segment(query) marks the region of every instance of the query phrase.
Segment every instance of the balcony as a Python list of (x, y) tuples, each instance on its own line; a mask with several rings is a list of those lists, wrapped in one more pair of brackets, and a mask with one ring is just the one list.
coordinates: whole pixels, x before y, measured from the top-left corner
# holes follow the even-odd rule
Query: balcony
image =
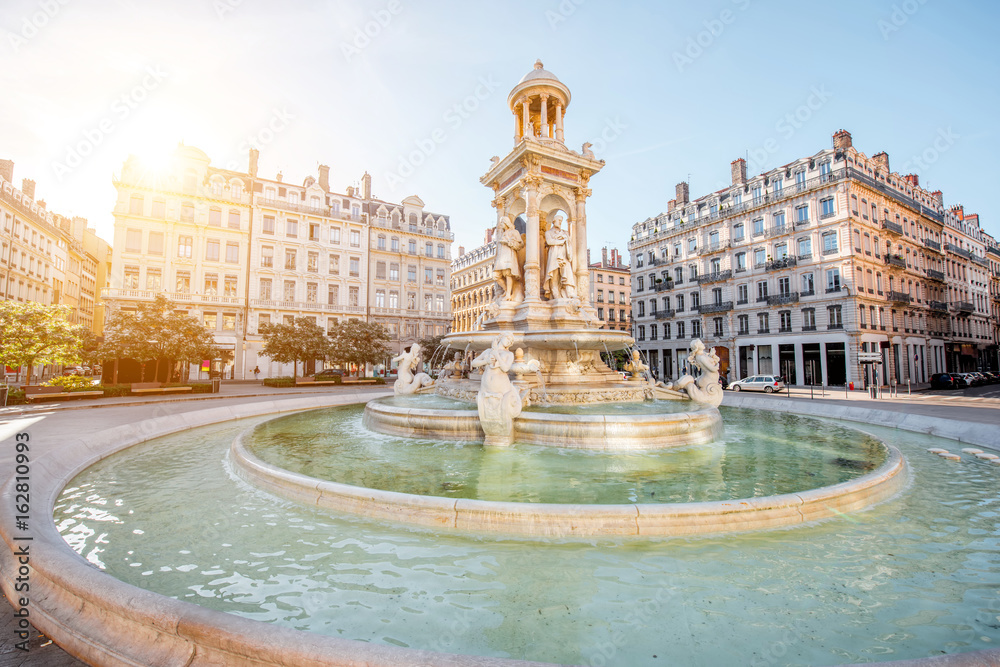
[(156, 290), (146, 290), (123, 288), (102, 288), (102, 299), (121, 299), (141, 301), (152, 301), (158, 295), (162, 295), (174, 302), (187, 303), (200, 303), (218, 305), (229, 305), (242, 307), (245, 303), (245, 298), (233, 296), (223, 296), (208, 294), (168, 292)]
[(922, 241), (924, 246), (928, 248), (936, 251), (941, 252), (941, 243), (926, 238)]
[(816, 331), (816, 326), (814, 325), (803, 325), (801, 329), (804, 332), (809, 332)]
[(931, 269), (925, 269), (925, 273), (928, 278), (940, 282), (946, 282), (945, 275), (943, 272)]
[(769, 328), (765, 327), (766, 328), (758, 328), (757, 330), (757, 334), (769, 334), (770, 332)]
[(893, 255), (885, 255), (885, 262), (890, 265), (904, 269), (908, 268), (906, 262), (902, 257)]
[(655, 283), (653, 288), (655, 292), (660, 292), (665, 291), (671, 289), (674, 285), (674, 281), (663, 281)]
[(882, 229), (890, 233), (895, 234), (899, 236), (903, 236), (903, 229), (902, 225), (890, 221), (884, 218), (881, 222), (881, 229)]
[(769, 306), (775, 306), (788, 304), (798, 302), (799, 298), (799, 293), (797, 292), (784, 294), (767, 296), (767, 302)]
[(927, 306), (930, 310), (943, 313), (948, 313), (948, 307), (946, 303), (937, 301), (928, 301)]
[(810, 220), (808, 217), (803, 217), (805, 218), (800, 218), (795, 221), (795, 226), (798, 227), (805, 226), (809, 224)]
[(824, 256), (835, 254), (839, 251), (839, 247), (833, 247), (831, 248), (824, 248), (821, 253)]
[(732, 276), (732, 270), (725, 270), (704, 275), (697, 277), (696, 280), (699, 285), (701, 284), (717, 282), (729, 280)]
[(953, 302), (952, 305), (955, 312), (959, 314), (971, 314), (975, 309), (974, 305), (970, 302), (961, 301), (963, 302)]
[(841, 330), (844, 328), (842, 323), (836, 323), (834, 324), (828, 324), (827, 326), (827, 330)]
[(815, 295), (815, 291), (811, 289), (807, 291), (803, 291), (799, 293), (799, 296), (802, 297), (814, 296)]
[(718, 303), (700, 305), (700, 313), (707, 314), (725, 312), (733, 309), (733, 302), (731, 301)]
[(701, 247), (697, 250), (697, 254), (701, 255), (705, 255), (725, 250), (731, 247), (731, 243), (728, 241), (720, 242), (711, 243)]
[(766, 235), (768, 238), (772, 238), (785, 235), (790, 232), (790, 228), (786, 225), (780, 225), (767, 230)]
[(895, 303), (906, 304), (910, 304), (912, 300), (911, 296), (905, 292), (901, 292), (890, 290), (887, 296), (888, 301)]
[(796, 266), (798, 260), (794, 257), (786, 257), (784, 258), (767, 262), (764, 268), (768, 271), (780, 270)]
[(827, 294), (836, 293), (841, 291), (841, 286), (839, 285), (838, 285), (826, 288), (825, 293)]
[(984, 268), (988, 268), (990, 263), (984, 258), (980, 257), (974, 254), (971, 258), (972, 262)]
[(959, 247), (952, 244), (944, 243), (943, 247), (945, 251), (957, 255), (966, 259), (972, 259), (973, 256), (971, 252)]
[(675, 315), (675, 310), (671, 309), (664, 309), (651, 313), (655, 319), (660, 320), (673, 318)]

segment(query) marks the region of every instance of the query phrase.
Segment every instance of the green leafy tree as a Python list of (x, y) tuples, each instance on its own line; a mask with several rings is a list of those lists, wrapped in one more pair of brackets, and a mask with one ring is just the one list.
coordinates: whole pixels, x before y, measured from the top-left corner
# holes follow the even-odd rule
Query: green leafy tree
[(310, 319), (301, 317), (293, 319), (291, 324), (279, 323), (262, 326), (260, 330), (264, 343), (262, 354), (277, 362), (293, 364), (293, 379), (297, 379), (298, 361), (306, 362), (311, 359), (325, 358), (329, 352), (330, 343), (321, 327), (316, 324)]
[(68, 319), (71, 308), (64, 305), (48, 306), (33, 302), (0, 301), (0, 363), (16, 368), (22, 366), (28, 366), (27, 384), (31, 383), (33, 366), (39, 364), (62, 364), (77, 363), (80, 359), (81, 344), (87, 330), (81, 325), (71, 324)]
[(389, 352), (388, 344), (389, 340), (387, 331), (381, 324), (366, 322), (352, 318), (333, 327), (329, 334), (330, 338), (330, 344), (328, 356), (334, 363), (346, 366), (354, 363), (360, 369), (369, 364), (377, 364), (385, 360)]

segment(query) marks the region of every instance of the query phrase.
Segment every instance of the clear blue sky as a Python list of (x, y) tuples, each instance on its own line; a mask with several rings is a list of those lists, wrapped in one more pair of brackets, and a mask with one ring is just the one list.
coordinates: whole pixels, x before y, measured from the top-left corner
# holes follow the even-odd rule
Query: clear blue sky
[[(994, 35), (1000, 13), (997, 3), (879, 0), (817, 3), (716, 0), (704, 2), (604, 2), (596, 0), (469, 2), (394, 0), (361, 3), (245, 0), (50, 0), (49, 17), (38, 0), (6, 0), (0, 10), (0, 61), (5, 83), (0, 111), (0, 157), (15, 159), (15, 182), (26, 176), (38, 180), (38, 193), (56, 212), (87, 216), (105, 238), (112, 238), (113, 175), (130, 153), (156, 152), (182, 141), (206, 150), (215, 165), (245, 168), (248, 136), (261, 143), (261, 173), (300, 183), (321, 162), (331, 166), (331, 184), (341, 190), (370, 171), (375, 195), (392, 201), (417, 193), (431, 211), (450, 214), (458, 243), (473, 248), (494, 219), (490, 191), (479, 183), (492, 155), (504, 155), (512, 147), (513, 121), (506, 106), (506, 95), (539, 57), (573, 92), (566, 119), (566, 140), (575, 150), (588, 139), (608, 165), (593, 179), (589, 218), (590, 247), (608, 244), (625, 250), (631, 225), (665, 209), (678, 181), (690, 179), (694, 198), (729, 183), (729, 161), (749, 153), (757, 172), (828, 147), (837, 128), (851, 130), (856, 148), (868, 154), (886, 150), (893, 170), (917, 172), (923, 185), (944, 191), (945, 201), (979, 213), (987, 231), (1000, 236), (1000, 205), (993, 189), (1000, 146), (996, 128), (1000, 50)], [(401, 160), (420, 162), (406, 178), (399, 176)], [(445, 139), (430, 150), (427, 142), (436, 128)], [(74, 146), (88, 152), (76, 164)], [(425, 154), (408, 159), (422, 141)], [(368, 44), (356, 37), (368, 26)]]

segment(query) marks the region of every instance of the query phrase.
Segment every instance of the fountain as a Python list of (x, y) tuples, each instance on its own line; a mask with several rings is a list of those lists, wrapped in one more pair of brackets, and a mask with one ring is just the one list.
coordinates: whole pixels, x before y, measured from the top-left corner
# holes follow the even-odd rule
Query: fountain
[[(518, 145), (482, 179), (496, 191), (499, 298), (475, 331), (451, 333), (443, 348), (457, 352), (437, 382), (418, 372), (419, 348), (401, 355), (396, 394), (358, 406), (352, 396), (324, 395), (203, 410), (128, 424), (66, 445), (33, 468), (33, 509), (56, 520), (37, 529), (31, 544), (32, 619), (76, 655), (111, 664), (232, 664), (511, 665), (522, 659), (577, 664), (772, 664), (793, 649), (803, 664), (826, 664), (989, 648), (989, 630), (977, 619), (1000, 611), (995, 554), (995, 493), (1000, 466), (960, 457), (961, 477), (935, 454), (914, 461), (921, 483), (902, 495), (908, 476), (900, 447), (912, 455), (949, 443), (937, 437), (869, 427), (870, 434), (838, 422), (719, 407), (718, 360), (699, 340), (692, 341), (689, 365), (702, 371), (669, 385), (653, 383), (641, 356), (630, 354), (628, 382), (604, 364), (599, 351), (631, 350), (628, 334), (598, 329), (589, 300), (585, 258), (587, 181), (602, 165), (586, 147), (578, 153), (563, 146), (563, 117), (570, 91), (539, 64), (511, 93)], [(0, 525), (11, 552), (22, 537), (13, 525), (14, 480), (5, 485)], [(17, 562), (4, 552), (2, 585), (10, 596)], [(511, 221), (527, 220), (523, 236)]]

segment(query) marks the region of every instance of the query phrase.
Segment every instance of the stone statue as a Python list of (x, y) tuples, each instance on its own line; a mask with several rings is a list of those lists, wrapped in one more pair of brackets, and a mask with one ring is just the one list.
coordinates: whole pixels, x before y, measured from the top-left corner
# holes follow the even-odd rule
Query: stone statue
[(592, 145), (590, 142), (585, 142), (582, 146), (581, 152), (582, 156), (588, 158), (595, 159), (596, 157), (592, 150), (591, 151)]
[(421, 372), (416, 372), (421, 362), (421, 348), (419, 343), (412, 343), (409, 352), (405, 351), (391, 361), (400, 362), (397, 369), (398, 377), (393, 386), (395, 395), (405, 395), (417, 393), (423, 389), (432, 386), (434, 381), (428, 374)]
[(624, 369), (632, 374), (632, 381), (644, 381), (646, 378), (650, 367), (642, 361), (640, 352), (637, 350), (632, 350), (631, 360), (624, 364)]
[(525, 360), (523, 348), (516, 348), (514, 355), (515, 357), (511, 370), (519, 381), (525, 373), (536, 373), (540, 368), (540, 362), (535, 359)]
[(695, 402), (707, 404), (717, 407), (721, 404), (723, 397), (723, 391), (719, 381), (719, 372), (720, 360), (714, 349), (708, 350), (700, 339), (692, 339), (690, 346), (690, 353), (687, 359), (688, 363), (701, 369), (701, 376), (696, 380), (692, 375), (684, 375), (670, 388), (677, 391), (684, 391)]
[(494, 279), (504, 292), (503, 301), (516, 302), (523, 298), (523, 291), (518, 290), (522, 275), (518, 258), (518, 251), (524, 247), (524, 242), (509, 216), (503, 216), (498, 223), (496, 239), (497, 245), (496, 255), (494, 263)]
[(506, 332), (495, 337), (490, 347), (485, 350), (472, 361), (471, 368), (484, 368), (479, 392), (477, 398), (477, 404), (480, 422), (485, 434), (485, 445), (498, 446), (509, 446), (513, 441), (513, 421), (520, 415), (530, 391), (526, 389), (521, 392), (512, 384), (508, 374), (515, 360), (515, 354), (508, 350), (514, 341), (513, 334)]
[(501, 159), (497, 156), (493, 156), (490, 158), (491, 164), (491, 169), (496, 167), (499, 163)]
[(444, 365), (442, 375), (439, 375), (439, 379), (460, 379), (463, 377), (464, 365), (461, 351), (456, 351), (453, 358), (453, 361), (449, 362)]
[(547, 250), (545, 277), (543, 285), (545, 296), (551, 299), (566, 298), (576, 298), (576, 281), (573, 266), (571, 246), (572, 236), (569, 232), (561, 228), (562, 216), (556, 214), (551, 226), (545, 233), (545, 239)]

